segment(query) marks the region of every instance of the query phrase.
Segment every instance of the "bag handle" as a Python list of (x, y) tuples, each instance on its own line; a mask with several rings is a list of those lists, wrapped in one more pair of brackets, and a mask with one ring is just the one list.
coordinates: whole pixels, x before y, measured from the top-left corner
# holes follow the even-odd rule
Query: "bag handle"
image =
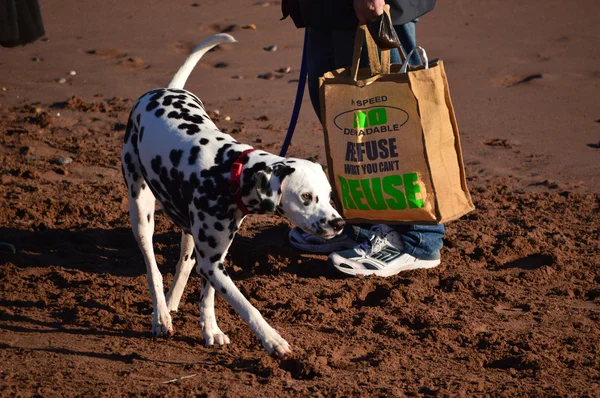
[(422, 47), (418, 46), (416, 46), (408, 55), (401, 66), (400, 73), (406, 73), (408, 69), (408, 64), (410, 59), (415, 51), (417, 51), (420, 55), (425, 69), (429, 69), (429, 61), (426, 52)]
[[(367, 45), (367, 50), (370, 66), (370, 72), (371, 76), (390, 73), (390, 48), (398, 48), (402, 61), (406, 59), (405, 55), (401, 47), (400, 42), (393, 27), (389, 11), (386, 6), (385, 12), (374, 21), (366, 25), (359, 25), (355, 38), (353, 60), (351, 70), (351, 75), (354, 81), (357, 81), (360, 59), (364, 41)], [(380, 60), (378, 48), (381, 52), (381, 58)]]

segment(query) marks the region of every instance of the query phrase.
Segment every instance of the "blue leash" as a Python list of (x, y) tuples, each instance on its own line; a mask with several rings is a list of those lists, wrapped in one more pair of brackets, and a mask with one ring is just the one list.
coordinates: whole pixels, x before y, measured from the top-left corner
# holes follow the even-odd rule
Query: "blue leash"
[(282, 148), (280, 152), (280, 156), (285, 156), (291, 141), (297, 122), (305, 89), (307, 74), (307, 62), (306, 58), (308, 30), (306, 27), (305, 31), (303, 48), (301, 65), (298, 86), (295, 101), (291, 118), (287, 133)]

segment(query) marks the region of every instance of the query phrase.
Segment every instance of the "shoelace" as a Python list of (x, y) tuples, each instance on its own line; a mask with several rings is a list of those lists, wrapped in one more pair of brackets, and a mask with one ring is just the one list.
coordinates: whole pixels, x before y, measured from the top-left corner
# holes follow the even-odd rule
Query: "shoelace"
[(371, 229), (372, 234), (367, 241), (360, 244), (355, 250), (358, 253), (364, 256), (379, 252), (382, 248), (386, 246), (388, 242), (386, 238), (382, 235), (382, 231), (380, 226), (376, 226)]

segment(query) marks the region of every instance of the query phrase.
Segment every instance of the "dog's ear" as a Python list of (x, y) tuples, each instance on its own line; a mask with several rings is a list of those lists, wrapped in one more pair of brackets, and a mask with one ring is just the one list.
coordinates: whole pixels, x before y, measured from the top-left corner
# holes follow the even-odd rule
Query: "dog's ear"
[(276, 165), (272, 168), (268, 167), (255, 173), (254, 177), (255, 187), (259, 200), (258, 209), (262, 213), (274, 212), (279, 204), (281, 199), (282, 191), (282, 184), (285, 178), (296, 170), (292, 167), (281, 163)]
[(274, 170), (273, 172), (275, 176), (279, 178), (280, 182), (282, 183), (285, 178), (286, 177), (294, 172), (295, 170), (294, 168), (288, 165), (281, 163), (283, 164), (278, 164), (274, 166)]
[(259, 204), (257, 206), (260, 213), (265, 213), (274, 212), (279, 202), (281, 193), (279, 179), (275, 177), (272, 168), (265, 168), (267, 169), (256, 172), (254, 176), (255, 188), (258, 195)]

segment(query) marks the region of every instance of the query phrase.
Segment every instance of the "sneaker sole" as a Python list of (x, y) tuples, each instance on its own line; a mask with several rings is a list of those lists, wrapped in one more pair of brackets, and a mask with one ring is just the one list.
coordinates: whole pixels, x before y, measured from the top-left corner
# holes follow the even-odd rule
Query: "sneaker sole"
[[(335, 252), (329, 258), (335, 268), (342, 273), (354, 276), (358, 275), (362, 275), (366, 276), (370, 275), (374, 275), (382, 277), (388, 277), (396, 275), (401, 272), (412, 270), (435, 268), (441, 263), (441, 260), (420, 260), (411, 264), (405, 264), (397, 268), (392, 268), (388, 267), (380, 270), (374, 270), (347, 268), (341, 267), (333, 262), (331, 257), (335, 255)], [(342, 260), (340, 263), (344, 263)]]

